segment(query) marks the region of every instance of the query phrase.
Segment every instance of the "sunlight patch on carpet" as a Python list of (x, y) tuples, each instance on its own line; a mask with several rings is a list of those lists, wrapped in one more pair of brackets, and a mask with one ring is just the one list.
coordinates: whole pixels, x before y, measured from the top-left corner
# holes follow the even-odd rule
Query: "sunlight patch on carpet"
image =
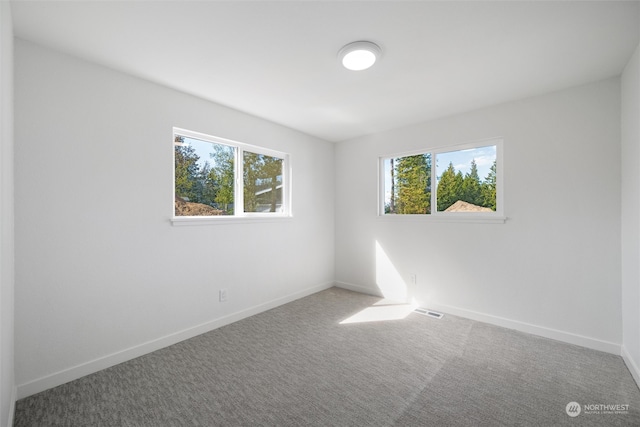
[(346, 324), (370, 322), (401, 320), (407, 317), (417, 307), (412, 304), (397, 304), (395, 305), (375, 305), (367, 308), (340, 322), (340, 324)]

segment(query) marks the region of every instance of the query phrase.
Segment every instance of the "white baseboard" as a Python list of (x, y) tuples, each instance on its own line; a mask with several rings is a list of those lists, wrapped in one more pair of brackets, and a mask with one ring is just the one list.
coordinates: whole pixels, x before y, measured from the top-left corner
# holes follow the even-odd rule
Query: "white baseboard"
[(430, 304), (429, 308), (435, 310), (503, 327), (555, 340), (617, 355), (620, 355), (620, 344), (610, 342), (541, 326), (473, 311), (445, 305), (434, 304)]
[(381, 291), (379, 289), (375, 289), (368, 287), (353, 284), (345, 282), (336, 282), (335, 285), (337, 287), (356, 292), (383, 298)]
[(635, 381), (639, 388), (640, 386), (640, 370), (638, 366), (631, 356), (626, 348), (623, 343), (621, 347), (621, 355), (627, 367)]
[(80, 378), (85, 376), (177, 343), (243, 319), (329, 288), (334, 286), (335, 282), (327, 282), (245, 309), (240, 311), (160, 338), (146, 342), (136, 346), (101, 357), (87, 362), (28, 382), (17, 386), (17, 398), (20, 399), (46, 390)]
[[(452, 306), (433, 303), (429, 303), (428, 308), (437, 311), (507, 328), (572, 344), (605, 352), (620, 355), (621, 353), (621, 345), (614, 343), (580, 335), (536, 325), (510, 319), (500, 317)], [(382, 297), (381, 291), (368, 287), (342, 282), (336, 282), (336, 286), (345, 289), (376, 296)]]

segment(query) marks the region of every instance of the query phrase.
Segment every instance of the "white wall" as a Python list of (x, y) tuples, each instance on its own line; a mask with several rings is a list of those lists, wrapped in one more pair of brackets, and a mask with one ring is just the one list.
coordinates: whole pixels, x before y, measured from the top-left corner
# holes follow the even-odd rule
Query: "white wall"
[(13, 135), (13, 35), (10, 3), (3, 0), (0, 4), (0, 426), (12, 426), (13, 410), (15, 399), (14, 358), (14, 242)]
[[(433, 308), (619, 354), (621, 340), (620, 241), (620, 79), (612, 79), (538, 97), (510, 103), (341, 143), (336, 146), (336, 279), (339, 286), (379, 294), (376, 274), (396, 274), (408, 285), (411, 272), (417, 274), (417, 286), (408, 288), (416, 299)], [(445, 146), (499, 136), (504, 138), (504, 191), (506, 224), (431, 223), (410, 218), (377, 218), (377, 158), (382, 156), (424, 148)], [(380, 271), (392, 265), (396, 272)]]
[[(19, 398), (246, 316), (334, 285), (333, 144), (260, 119), (19, 40), (15, 45), (16, 235), (16, 377)], [(276, 222), (177, 227), (169, 222), (172, 211), (172, 127), (175, 126), (290, 153), (293, 171), (293, 219)], [(228, 302), (218, 303), (219, 288), (228, 288)]]
[(640, 385), (640, 44), (626, 67), (622, 76), (622, 165), (621, 169), (622, 183), (621, 187), (622, 195), (622, 316), (623, 340), (623, 354), (626, 363), (636, 380)]

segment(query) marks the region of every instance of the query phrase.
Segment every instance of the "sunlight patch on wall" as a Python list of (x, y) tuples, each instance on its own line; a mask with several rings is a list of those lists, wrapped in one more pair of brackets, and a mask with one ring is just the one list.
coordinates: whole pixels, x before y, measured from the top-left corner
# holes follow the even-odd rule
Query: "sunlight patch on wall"
[(378, 241), (376, 241), (376, 284), (385, 298), (398, 301), (407, 301), (407, 286), (402, 278)]

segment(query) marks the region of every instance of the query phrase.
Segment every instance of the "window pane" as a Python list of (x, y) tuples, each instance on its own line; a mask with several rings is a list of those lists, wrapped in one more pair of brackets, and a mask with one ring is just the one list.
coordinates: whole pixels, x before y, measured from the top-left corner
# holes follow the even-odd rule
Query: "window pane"
[(283, 159), (281, 158), (245, 151), (243, 161), (244, 212), (283, 212)]
[(425, 153), (411, 156), (384, 159), (385, 190), (384, 194), (385, 200), (384, 210), (385, 214), (431, 214), (431, 153)]
[(436, 154), (436, 164), (437, 188), (436, 195), (438, 212), (491, 212), (496, 210), (496, 145), (481, 147)]
[(230, 146), (208, 142), (178, 135), (174, 136), (175, 163), (174, 167), (175, 179), (175, 216), (207, 216), (234, 215), (234, 166), (235, 148)]

